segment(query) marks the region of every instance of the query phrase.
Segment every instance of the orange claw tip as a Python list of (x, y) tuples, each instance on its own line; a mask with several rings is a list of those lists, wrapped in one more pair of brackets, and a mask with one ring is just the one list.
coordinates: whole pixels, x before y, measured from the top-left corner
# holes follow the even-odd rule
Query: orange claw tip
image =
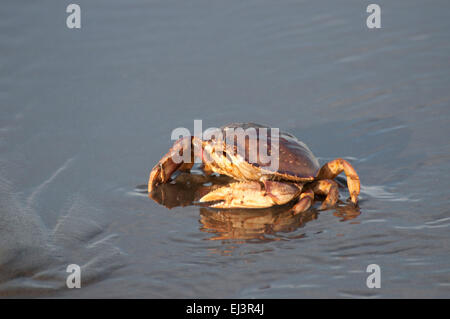
[(148, 186), (148, 193), (151, 193), (154, 189), (157, 184), (161, 181), (161, 169), (159, 165), (156, 165), (152, 170), (149, 177)]
[(148, 186), (148, 191), (149, 197), (152, 192), (154, 188), (154, 187), (149, 181)]
[(149, 194), (153, 191), (154, 187), (151, 176), (148, 183), (148, 194)]
[(149, 194), (153, 192), (155, 190), (156, 186), (157, 186), (161, 183), (156, 180), (151, 180), (153, 181), (149, 181), (148, 186), (148, 192)]
[(199, 202), (211, 202), (215, 201), (224, 200), (226, 196), (230, 193), (228, 189), (226, 188), (219, 188), (215, 190), (208, 193), (199, 199)]
[(358, 198), (356, 197), (349, 197), (347, 201), (351, 203), (355, 206), (359, 205), (358, 204)]

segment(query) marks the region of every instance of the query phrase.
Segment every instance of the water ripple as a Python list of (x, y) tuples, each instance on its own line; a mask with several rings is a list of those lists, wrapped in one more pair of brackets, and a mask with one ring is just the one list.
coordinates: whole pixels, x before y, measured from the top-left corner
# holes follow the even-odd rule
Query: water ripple
[(388, 187), (380, 185), (361, 185), (361, 192), (362, 194), (366, 194), (374, 198), (375, 198), (386, 201), (399, 202), (412, 202), (421, 201), (418, 199), (413, 199), (407, 196), (399, 194), (400, 193), (395, 193), (389, 190)]

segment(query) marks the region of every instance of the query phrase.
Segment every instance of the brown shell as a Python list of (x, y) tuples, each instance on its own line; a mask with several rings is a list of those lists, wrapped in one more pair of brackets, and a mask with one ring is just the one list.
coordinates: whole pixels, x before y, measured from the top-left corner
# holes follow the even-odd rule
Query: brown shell
[[(318, 172), (320, 166), (318, 161), (306, 144), (300, 141), (293, 135), (280, 131), (278, 147), (279, 157), (278, 169), (272, 169), (269, 164), (264, 162), (261, 157), (261, 154), (271, 154), (276, 150), (273, 142), (275, 137), (271, 136), (269, 127), (253, 123), (233, 123), (220, 128), (225, 140), (227, 129), (242, 129), (246, 131), (250, 128), (254, 128), (257, 134), (245, 134), (245, 141), (234, 138), (234, 143), (226, 143), (226, 153), (230, 155), (230, 152), (241, 155), (245, 154), (242, 160), (260, 169), (262, 174), (282, 179), (295, 180), (310, 180), (314, 179)], [(256, 144), (258, 149), (257, 155), (257, 159), (250, 161), (250, 155), (249, 148), (251, 144), (253, 148)], [(259, 143), (261, 139), (267, 140), (267, 150), (259, 151)], [(213, 139), (209, 142), (214, 143), (217, 141)]]

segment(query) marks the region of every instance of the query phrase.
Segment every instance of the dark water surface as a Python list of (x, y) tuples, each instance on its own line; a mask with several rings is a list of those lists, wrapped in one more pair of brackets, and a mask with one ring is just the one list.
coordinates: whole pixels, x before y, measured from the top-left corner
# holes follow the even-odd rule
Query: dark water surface
[[(269, 297), (273, 298), (328, 297), (450, 297), (450, 190), (450, 36), (449, 1), (376, 1), (382, 7), (382, 29), (370, 30), (365, 26), (367, 1), (208, 1), (77, 1), (82, 10), (82, 30), (70, 30), (65, 26), (67, 1), (2, 2), (0, 21), (0, 297)], [(144, 191), (150, 169), (171, 146), (170, 133), (175, 127), (193, 128), (194, 118), (203, 120), (204, 129), (235, 121), (255, 121), (289, 131), (307, 143), (322, 163), (340, 156), (352, 162), (362, 180), (360, 212), (343, 207), (321, 212), (313, 210), (293, 219), (280, 210), (217, 212), (191, 205), (169, 209), (149, 199)], [(82, 289), (66, 289), (66, 266), (73, 263), (82, 266)], [(375, 263), (381, 267), (381, 289), (368, 289), (366, 266)]]

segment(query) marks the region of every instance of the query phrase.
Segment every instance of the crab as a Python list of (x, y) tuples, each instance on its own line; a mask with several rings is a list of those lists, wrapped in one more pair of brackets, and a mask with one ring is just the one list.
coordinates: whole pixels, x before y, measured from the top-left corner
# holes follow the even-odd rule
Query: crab
[[(148, 183), (148, 193), (152, 193), (158, 185), (169, 182), (176, 171), (190, 171), (194, 164), (194, 158), (201, 158), (204, 172), (208, 175), (214, 173), (229, 176), (235, 180), (229, 184), (213, 190), (199, 199), (200, 203), (208, 203), (211, 207), (224, 209), (245, 208), (265, 208), (289, 203), (298, 200), (291, 208), (296, 214), (308, 210), (316, 199), (322, 199), (320, 210), (326, 210), (337, 205), (339, 198), (339, 185), (334, 179), (344, 171), (347, 178), (347, 184), (350, 195), (349, 201), (357, 206), (360, 189), (360, 181), (358, 175), (352, 165), (341, 157), (320, 166), (318, 161), (306, 144), (302, 142), (289, 133), (280, 132), (276, 138), (277, 146), (273, 146), (275, 139), (262, 134), (262, 128), (268, 131), (269, 127), (253, 123), (233, 123), (224, 126), (219, 131), (225, 135), (231, 129), (241, 129), (247, 133), (249, 129), (253, 129), (257, 132), (253, 137), (248, 135), (243, 139), (234, 139), (234, 143), (229, 143), (222, 138), (214, 138), (204, 139), (194, 136), (185, 137), (178, 140), (169, 151), (151, 170)], [(252, 139), (258, 142), (264, 138), (268, 145), (268, 153), (278, 155), (278, 164), (275, 169), (262, 161), (260, 153), (255, 160), (251, 161), (249, 155), (252, 147), (259, 144), (252, 144)], [(187, 155), (188, 161), (179, 161), (180, 155)], [(177, 155), (179, 160), (174, 160)]]

